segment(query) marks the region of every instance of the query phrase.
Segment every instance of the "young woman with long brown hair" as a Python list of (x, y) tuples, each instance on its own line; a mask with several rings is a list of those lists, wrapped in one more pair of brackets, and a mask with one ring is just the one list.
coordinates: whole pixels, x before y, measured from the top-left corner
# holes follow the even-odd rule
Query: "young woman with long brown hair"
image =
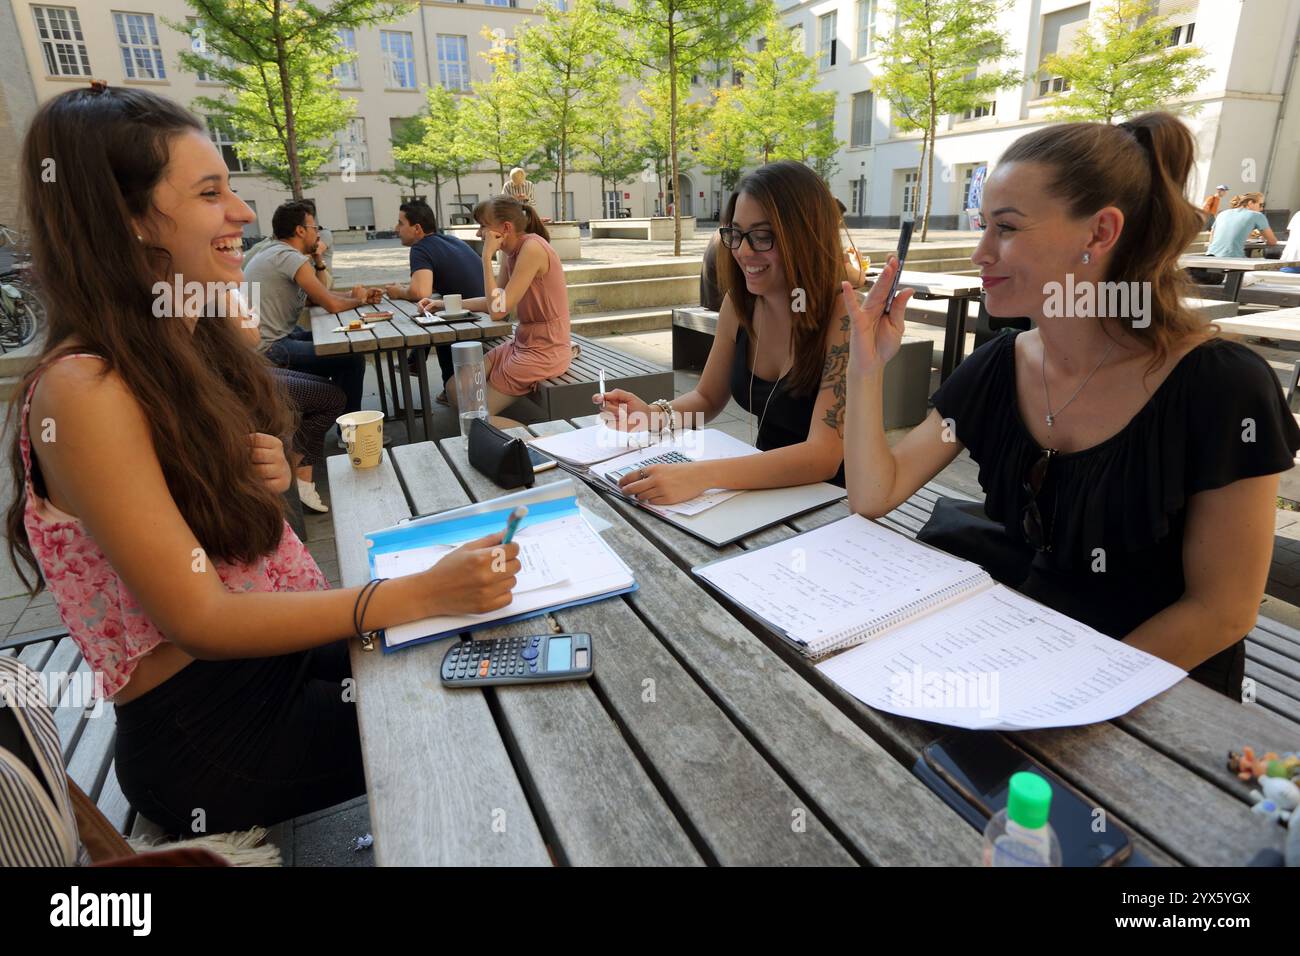
[[(268, 824), (356, 795), (364, 790), (355, 713), (341, 682), (349, 676), (346, 646), (362, 588), (328, 591), (320, 570), (285, 521), (281, 496), (292, 477), (283, 451), (294, 424), (264, 362), (212, 303), (241, 280), (240, 235), (253, 213), (231, 190), (225, 165), (196, 116), (152, 92), (95, 85), (47, 101), (34, 118), (22, 149), (22, 193), (49, 329), (42, 355), (22, 383), (11, 459), (16, 497), (6, 516), (11, 560), (38, 573), (32, 591), (49, 586), (65, 625), (117, 708), (116, 771), (124, 793), (138, 810), (173, 832), (190, 831), (200, 809), (208, 831)], [(467, 545), (426, 572), (382, 583), (373, 589), (363, 622), (369, 630), (436, 614), (487, 610), (508, 604), (518, 564), (511, 547), (502, 571), (497, 536)], [(202, 283), (213, 292), (208, 305), (158, 316), (154, 283)], [(86, 263), (86, 235), (94, 235), (95, 262)]]
[(848, 355), (848, 319), (838, 291), (846, 265), (841, 241), (841, 214), (826, 184), (809, 168), (792, 160), (766, 164), (742, 178), (724, 210), (717, 253), (717, 275), (725, 295), (713, 344), (696, 388), (665, 407), (651, 405), (626, 390), (612, 389), (603, 396), (603, 409), (615, 424), (627, 422), (656, 431), (707, 422), (722, 412), (731, 397), (758, 420), (755, 443), (761, 454), (730, 459), (654, 465), (624, 478), (622, 489), (653, 505), (685, 501), (710, 488), (751, 489), (794, 486), (823, 480), (843, 485), (844, 370)]
[[(549, 242), (549, 233), (532, 205), (507, 196), (497, 196), (480, 202), (473, 211), (483, 243), (482, 252), (484, 297), (463, 298), (463, 308), (488, 312), (497, 320), (516, 312), (517, 326), (513, 337), (492, 349), (486, 356), (487, 381), (486, 400), (490, 414), (497, 414), (539, 383), (566, 372), (572, 360), (570, 318), (567, 287), (560, 258)], [(442, 299), (421, 299), (421, 309), (442, 310)], [(500, 275), (494, 274), (494, 257), (499, 249), (505, 253)], [(448, 381), (446, 393), (451, 405), (457, 404), (454, 381)]]
[[(931, 416), (891, 449), (882, 430), (882, 368), (899, 349), (907, 292), (883, 315), (883, 293), (898, 266), (894, 258), (862, 307), (853, 302), (845, 449), (850, 506), (870, 518), (885, 514), (918, 490), (966, 448), (978, 464), (986, 511), (1024, 562), (1013, 584), (1030, 597), (1190, 671), (1193, 677), (1233, 697), (1241, 696), (1245, 634), (1253, 627), (1271, 559), (1278, 474), (1292, 466), (1300, 435), (1268, 362), (1243, 345), (1224, 340), (1181, 303), (1187, 287), (1177, 259), (1201, 228), (1201, 212), (1184, 197), (1195, 145), (1185, 125), (1168, 113), (1147, 113), (1120, 125), (1076, 123), (1048, 126), (1013, 143), (989, 178), (982, 197), (986, 230), (971, 260), (981, 267), (990, 314), (1034, 317), (1033, 331), (1000, 334), (966, 359), (935, 394)], [(1101, 283), (1123, 283), (1131, 307), (1100, 315), (1086, 307), (1061, 311), (1045, 304), (1064, 287), (1102, 289)]]

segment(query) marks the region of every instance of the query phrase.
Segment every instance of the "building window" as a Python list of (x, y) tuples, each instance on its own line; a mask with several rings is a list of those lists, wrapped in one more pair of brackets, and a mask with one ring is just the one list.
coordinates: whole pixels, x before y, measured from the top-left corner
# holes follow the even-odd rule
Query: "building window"
[(917, 170), (909, 170), (904, 173), (901, 212), (903, 218), (914, 218), (917, 210), (918, 187), (919, 183), (919, 174)]
[(851, 131), (850, 145), (855, 147), (872, 145), (873, 92), (867, 91), (854, 94), (852, 98)]
[(1169, 40), (1165, 46), (1176, 46), (1182, 44), (1192, 44), (1195, 27), (1195, 23), (1191, 22), (1174, 26), (1171, 31)]
[(995, 115), (996, 107), (996, 101), (988, 101), (964, 112), (963, 119), (968, 120), (978, 119)]
[(217, 117), (207, 116), (206, 120), (210, 138), (220, 151), (227, 167), (229, 172), (247, 172), (248, 168), (245, 162), (237, 153), (235, 149), (235, 135), (231, 126)]
[(126, 79), (164, 79), (166, 75), (154, 15), (148, 14), (114, 12), (113, 16)]
[(836, 49), (837, 15), (835, 11), (819, 17), (818, 68), (824, 70), (836, 65)]
[(439, 65), (440, 82), (447, 90), (468, 90), (470, 86), (468, 60), (467, 37), (463, 36), (438, 34), (436, 39)]
[(622, 209), (622, 192), (616, 189), (606, 191), (602, 214), (604, 218), (618, 218), (619, 211)]
[(345, 206), (349, 229), (361, 229), (370, 230), (375, 228), (375, 221), (373, 199), (368, 197), (345, 197)]
[(342, 87), (360, 88), (358, 67), (356, 60), (357, 50), (355, 29), (341, 28), (337, 31), (339, 48), (350, 55), (349, 59), (335, 66), (334, 75)]
[[(515, 7), (515, 0), (481, 0), (485, 5), (503, 7)], [(564, 7), (560, 5), (559, 9), (564, 9)]]
[[(572, 221), (576, 218), (574, 214), (574, 193), (570, 191), (566, 191), (564, 197), (564, 206), (563, 213), (557, 214), (556, 218), (563, 221)], [(553, 205), (552, 208), (558, 211), (560, 207), (560, 197), (558, 192), (552, 192)]]
[(336, 134), (335, 151), (340, 167), (347, 160), (352, 160), (351, 170), (355, 172), (368, 171), (368, 155), (366, 143), (364, 118), (354, 117), (348, 120), (347, 126)]
[[(1040, 64), (1053, 54), (1067, 55), (1071, 53), (1081, 33), (1086, 29), (1090, 5), (1086, 3), (1043, 16), (1040, 53)], [(1047, 76), (1039, 80), (1039, 97), (1069, 90), (1070, 84), (1060, 76)]]
[(872, 52), (874, 44), (876, 29), (877, 0), (858, 0), (857, 7), (858, 20), (857, 27), (857, 41), (856, 56), (860, 58), (865, 56)]
[(416, 89), (415, 67), (412, 36), (411, 32), (393, 31), (381, 31), (380, 35), (382, 55), (387, 87), (393, 89)]
[(850, 182), (850, 201), (848, 205), (849, 214), (855, 216), (866, 216), (866, 179), (863, 175)]
[(48, 75), (56, 76), (90, 76), (90, 68), (87, 50), (76, 10), (71, 8), (33, 6), (33, 13)]

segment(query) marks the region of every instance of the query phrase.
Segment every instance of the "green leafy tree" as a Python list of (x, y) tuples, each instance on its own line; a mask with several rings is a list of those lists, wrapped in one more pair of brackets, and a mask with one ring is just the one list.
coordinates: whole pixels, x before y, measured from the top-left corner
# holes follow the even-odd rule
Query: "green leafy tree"
[(425, 162), (422, 146), (425, 130), (422, 115), (403, 120), (397, 125), (391, 141), (394, 167), (379, 170), (377, 174), (381, 180), (401, 187), (406, 198), (418, 196), (420, 185), (432, 183), (435, 191), (434, 211), (441, 217), (441, 186), (444, 176), (441, 170)]
[(181, 54), (181, 67), (224, 85), (227, 91), (218, 97), (197, 97), (194, 104), (240, 137), (235, 151), (284, 185), (297, 200), (303, 197), (304, 180), (319, 181), (319, 169), (330, 159), (330, 148), (319, 144), (341, 130), (352, 115), (355, 102), (339, 96), (332, 69), (347, 58), (338, 48), (338, 30), (363, 28), (395, 19), (409, 11), (413, 0), (323, 0), (317, 3), (289, 0), (185, 0), (199, 22), (195, 25), (166, 20), (170, 27), (191, 37), (191, 49)]
[(990, 100), (999, 90), (1012, 88), (1025, 82), (1023, 74), (1013, 69), (987, 69), (1017, 55), (996, 27), (997, 15), (1009, 6), (1009, 0), (896, 0), (894, 14), (899, 27), (881, 39), (881, 73), (873, 80), (872, 89), (890, 103), (894, 125), (902, 132), (919, 131), (923, 133), (918, 168), (925, 199), (919, 238), (926, 240), (933, 193), (935, 136), (942, 116), (965, 112)]
[[(670, 184), (678, 182), (680, 174), (691, 168), (692, 162), (680, 149), (676, 151), (677, 174), (673, 174), (674, 144), (685, 145), (696, 141), (708, 117), (708, 107), (703, 103), (689, 100), (689, 76), (684, 74), (678, 77), (675, 91), (671, 86), (667, 74), (656, 74), (637, 92), (642, 109), (637, 110), (634, 124), (637, 140), (649, 165), (653, 167), (660, 196), (671, 195), (675, 200), (679, 191)], [(674, 202), (674, 218), (679, 220), (680, 203)], [(678, 220), (676, 234), (680, 239), (680, 224)], [(673, 101), (676, 105), (674, 133)], [(666, 178), (670, 186), (665, 192)]]
[(492, 42), (491, 48), (478, 54), (491, 66), (491, 77), (485, 81), (476, 81), (471, 84), (474, 95), (465, 101), (461, 108), (462, 128), (478, 147), (479, 159), (490, 160), (497, 168), (503, 188), (508, 169), (516, 165), (527, 166), (538, 158), (536, 139), (529, 128), (527, 117), (521, 107), (515, 40), (484, 26), (480, 34)]
[(744, 73), (742, 85), (734, 89), (730, 98), (736, 102), (740, 127), (752, 151), (764, 163), (780, 159), (806, 159), (834, 154), (839, 145), (825, 120), (834, 113), (835, 95), (832, 91), (818, 91), (815, 61), (804, 53), (801, 42), (802, 32), (790, 30), (775, 14), (765, 25), (766, 44), (758, 52), (746, 52), (739, 59)]
[(445, 222), (442, 207), (441, 184), (450, 180), (455, 182), (457, 195), (462, 193), (460, 178), (471, 170), (476, 162), (484, 157), (476, 141), (464, 128), (462, 115), (466, 102), (439, 84), (426, 90), (426, 106), (413, 123), (404, 124), (393, 144), (394, 159), (399, 163), (397, 178), (388, 180), (404, 186), (409, 180), (411, 168), (420, 170), (436, 188), (434, 210), (440, 224)]
[(714, 102), (709, 112), (706, 126), (697, 139), (697, 155), (704, 171), (711, 176), (719, 176), (723, 196), (733, 192), (745, 168), (755, 160), (743, 127), (742, 107), (735, 95), (740, 88), (724, 87), (714, 91)]
[[(535, 137), (550, 147), (548, 151), (555, 167), (557, 202), (561, 202), (566, 192), (566, 179), (574, 147), (609, 118), (603, 112), (610, 99), (609, 90), (616, 88), (620, 78), (612, 64), (601, 57), (613, 49), (616, 32), (591, 0), (577, 0), (563, 13), (544, 1), (539, 8), (543, 15), (541, 24), (521, 27), (516, 38), (523, 65), (515, 79), (521, 108)], [(564, 219), (567, 211), (557, 207), (555, 219)]]
[(645, 169), (647, 161), (644, 149), (638, 141), (637, 130), (640, 123), (639, 110), (625, 108), (619, 103), (618, 88), (614, 87), (611, 94), (602, 105), (601, 113), (607, 120), (588, 133), (579, 141), (580, 153), (576, 168), (599, 178), (601, 185), (602, 208), (608, 186), (617, 188), (635, 177)]
[[(1130, 116), (1150, 109), (1164, 109), (1191, 96), (1212, 71), (1201, 63), (1205, 52), (1194, 46), (1169, 47), (1170, 19), (1153, 15), (1153, 0), (1113, 0), (1092, 12), (1086, 29), (1080, 32), (1076, 47), (1068, 54), (1055, 54), (1043, 60), (1042, 72), (1068, 80), (1068, 90), (1056, 95), (1053, 119), (1111, 122), (1117, 117)], [(1183, 112), (1191, 113), (1199, 109), (1199, 104), (1182, 104)]]
[[(667, 158), (673, 197), (680, 195), (679, 116), (684, 104), (679, 96), (682, 79), (688, 83), (691, 75), (718, 76), (769, 18), (772, 0), (631, 0), (623, 7), (609, 0), (600, 0), (600, 9), (610, 22), (626, 31), (628, 43), (619, 53), (628, 73), (647, 71), (664, 76), (668, 93), (667, 116)], [(681, 254), (680, 201), (674, 203), (674, 255)]]

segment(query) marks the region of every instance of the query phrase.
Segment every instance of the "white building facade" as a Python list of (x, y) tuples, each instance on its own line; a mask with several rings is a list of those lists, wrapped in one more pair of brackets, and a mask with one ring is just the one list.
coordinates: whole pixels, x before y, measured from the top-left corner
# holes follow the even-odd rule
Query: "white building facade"
[[(1233, 192), (1264, 191), (1269, 209), (1300, 209), (1300, 71), (1296, 67), (1300, 25), (1300, 0), (1160, 0), (1159, 13), (1171, 15), (1170, 43), (1193, 44), (1206, 52), (1202, 63), (1212, 71), (1189, 102), (1200, 108), (1186, 119), (1199, 148), (1187, 195), (1198, 203), (1221, 182)], [(836, 93), (835, 130), (843, 145), (830, 183), (833, 193), (847, 205), (850, 224), (880, 227), (896, 225), (901, 216), (917, 213), (920, 133), (900, 134), (891, 127), (889, 104), (871, 92), (871, 80), (880, 71), (879, 36), (893, 28), (892, 4), (885, 0), (807, 0), (781, 9), (786, 23), (802, 29), (808, 54), (819, 59), (820, 88)], [(936, 139), (935, 183), (930, 222), (935, 228), (969, 228), (964, 206), (971, 174), (982, 165), (992, 167), (1012, 141), (1046, 123), (1061, 79), (1039, 76), (1039, 64), (1052, 51), (1067, 51), (1092, 10), (1107, 0), (1015, 0), (998, 21), (1017, 57), (1007, 63), (1033, 77), (1022, 86), (1001, 92), (982, 108), (962, 116), (943, 116)]]

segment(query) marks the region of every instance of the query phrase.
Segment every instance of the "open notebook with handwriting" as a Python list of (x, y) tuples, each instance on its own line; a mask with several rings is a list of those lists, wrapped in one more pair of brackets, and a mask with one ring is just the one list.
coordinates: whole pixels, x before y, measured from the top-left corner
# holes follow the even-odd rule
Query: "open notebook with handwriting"
[(1026, 729), (1091, 723), (1119, 716), (1180, 680), (1186, 672), (1161, 659), (1098, 632), (997, 583), (979, 566), (953, 557), (855, 514), (776, 544), (695, 568), (693, 572), (819, 663), (817, 668), (865, 704), (892, 713), (973, 729)]

